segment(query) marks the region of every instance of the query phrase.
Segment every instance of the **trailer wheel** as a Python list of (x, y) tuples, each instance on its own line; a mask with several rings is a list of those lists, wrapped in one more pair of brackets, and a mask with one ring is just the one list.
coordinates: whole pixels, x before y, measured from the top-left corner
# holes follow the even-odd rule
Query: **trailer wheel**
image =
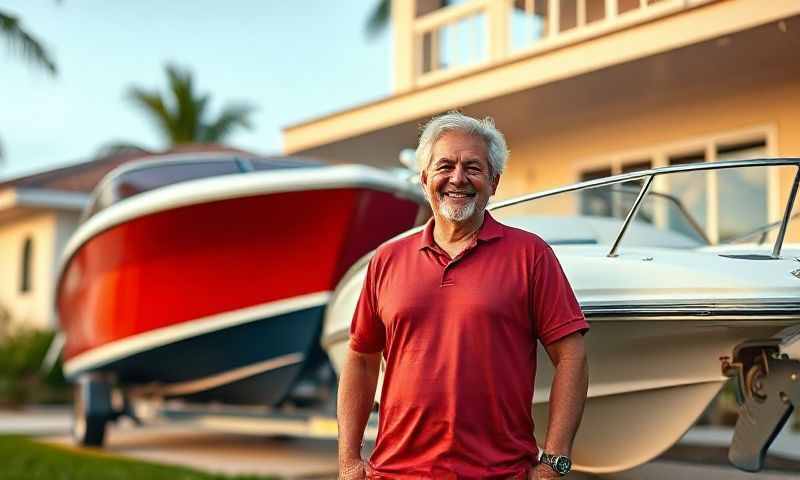
[(112, 418), (111, 397), (111, 387), (110, 382), (91, 376), (80, 377), (74, 388), (74, 407), (72, 433), (75, 443), (82, 446), (100, 447), (103, 445), (107, 423)]

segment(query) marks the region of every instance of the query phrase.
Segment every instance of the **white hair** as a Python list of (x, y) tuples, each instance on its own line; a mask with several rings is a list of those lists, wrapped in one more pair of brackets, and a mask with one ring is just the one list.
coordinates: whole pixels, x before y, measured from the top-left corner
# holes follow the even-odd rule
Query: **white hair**
[(457, 131), (482, 138), (486, 144), (488, 156), (488, 161), (492, 177), (502, 174), (509, 154), (504, 136), (495, 126), (494, 121), (490, 116), (480, 119), (473, 118), (456, 111), (452, 111), (437, 117), (433, 117), (424, 127), (415, 154), (417, 167), (421, 172), (431, 164), (434, 145), (445, 132)]

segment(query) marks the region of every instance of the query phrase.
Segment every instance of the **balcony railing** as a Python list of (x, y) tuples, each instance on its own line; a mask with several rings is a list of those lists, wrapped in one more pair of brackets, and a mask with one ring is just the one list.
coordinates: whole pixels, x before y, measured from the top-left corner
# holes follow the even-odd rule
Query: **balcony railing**
[(560, 47), (679, 12), (703, 3), (716, 0), (473, 0), (441, 8), (413, 20), (414, 47), (413, 82), (414, 86), (422, 86), (465, 73), (472, 70), (507, 60)]

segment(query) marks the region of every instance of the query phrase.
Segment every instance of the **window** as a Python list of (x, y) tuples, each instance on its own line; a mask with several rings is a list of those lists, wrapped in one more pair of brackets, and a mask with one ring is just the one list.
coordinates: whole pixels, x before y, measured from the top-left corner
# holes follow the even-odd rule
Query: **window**
[[(642, 181), (634, 181), (613, 187), (603, 187), (585, 191), (581, 197), (581, 213), (587, 215), (624, 218), (635, 199), (642, 184)], [(640, 158), (631, 160), (611, 162), (611, 166), (580, 171), (580, 181), (584, 181), (606, 177), (617, 174), (634, 172), (652, 168), (652, 161), (646, 158)], [(651, 218), (651, 213), (644, 211), (639, 211), (643, 218)]]
[[(592, 216), (611, 217), (613, 213), (613, 208), (611, 194), (610, 190), (606, 188), (598, 188), (581, 192), (580, 209), (582, 215)], [(603, 178), (612, 175), (612, 171), (609, 167), (600, 169), (590, 170), (581, 172), (580, 180), (585, 181)]]
[[(778, 191), (770, 191), (770, 168), (749, 168), (747, 169), (723, 170), (706, 174), (675, 174), (668, 177), (657, 177), (651, 190), (674, 196), (703, 230), (713, 243), (722, 242), (745, 234), (756, 225), (765, 225), (782, 213), (770, 210), (771, 195), (777, 195)], [(735, 134), (726, 134), (693, 141), (653, 147), (644, 155), (640, 154), (612, 157), (578, 172), (578, 178), (582, 180), (642, 170), (654, 167), (685, 165), (710, 161), (727, 161), (769, 157), (772, 139), (765, 128)], [(646, 201), (639, 212), (638, 220), (679, 231), (686, 230), (684, 214), (675, 209), (660, 211)], [(611, 193), (598, 190), (581, 202), (582, 212), (589, 214), (597, 209), (601, 198), (606, 202), (604, 208), (614, 216), (625, 214), (634, 197), (612, 202)]]
[(25, 293), (31, 291), (32, 287), (31, 280), (31, 268), (33, 249), (32, 238), (29, 236), (24, 240), (22, 250), (21, 260), (20, 293)]
[[(717, 175), (718, 229), (717, 233), (720, 242), (745, 234), (755, 226), (769, 224), (767, 191), (768, 189), (767, 168), (751, 168), (725, 171), (720, 171)], [(762, 141), (717, 146), (717, 160), (737, 160), (764, 157), (766, 153), (766, 143)]]
[[(704, 175), (676, 175), (670, 178), (669, 192), (680, 200), (695, 220), (706, 230), (709, 237), (720, 242), (745, 234), (755, 225), (764, 225), (769, 222), (768, 207), (768, 168), (750, 168), (748, 169), (724, 170)], [(762, 139), (738, 142), (714, 142), (702, 149), (687, 153), (668, 157), (668, 165), (681, 165), (713, 160), (720, 161), (738, 160), (757, 158), (766, 156), (767, 150), (766, 139)]]
[[(692, 217), (703, 229), (707, 231), (707, 181), (705, 175), (693, 174), (676, 174), (669, 178), (669, 184), (668, 193), (677, 198)], [(668, 157), (668, 165), (673, 166), (706, 162), (705, 151), (701, 150)], [(681, 213), (673, 210), (669, 213), (667, 220), (669, 227), (676, 230), (683, 231), (684, 217)]]

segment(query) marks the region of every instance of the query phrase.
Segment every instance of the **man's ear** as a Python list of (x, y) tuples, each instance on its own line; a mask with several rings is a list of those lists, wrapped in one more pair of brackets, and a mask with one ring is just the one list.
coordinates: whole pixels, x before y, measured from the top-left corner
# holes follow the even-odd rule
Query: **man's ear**
[(491, 182), (492, 187), (491, 194), (491, 195), (495, 195), (497, 189), (499, 184), (500, 176), (498, 173), (497, 175), (495, 175)]
[(420, 171), (420, 182), (423, 186), (427, 187), (427, 183), (428, 179), (427, 177), (427, 173), (426, 169), (424, 169)]

